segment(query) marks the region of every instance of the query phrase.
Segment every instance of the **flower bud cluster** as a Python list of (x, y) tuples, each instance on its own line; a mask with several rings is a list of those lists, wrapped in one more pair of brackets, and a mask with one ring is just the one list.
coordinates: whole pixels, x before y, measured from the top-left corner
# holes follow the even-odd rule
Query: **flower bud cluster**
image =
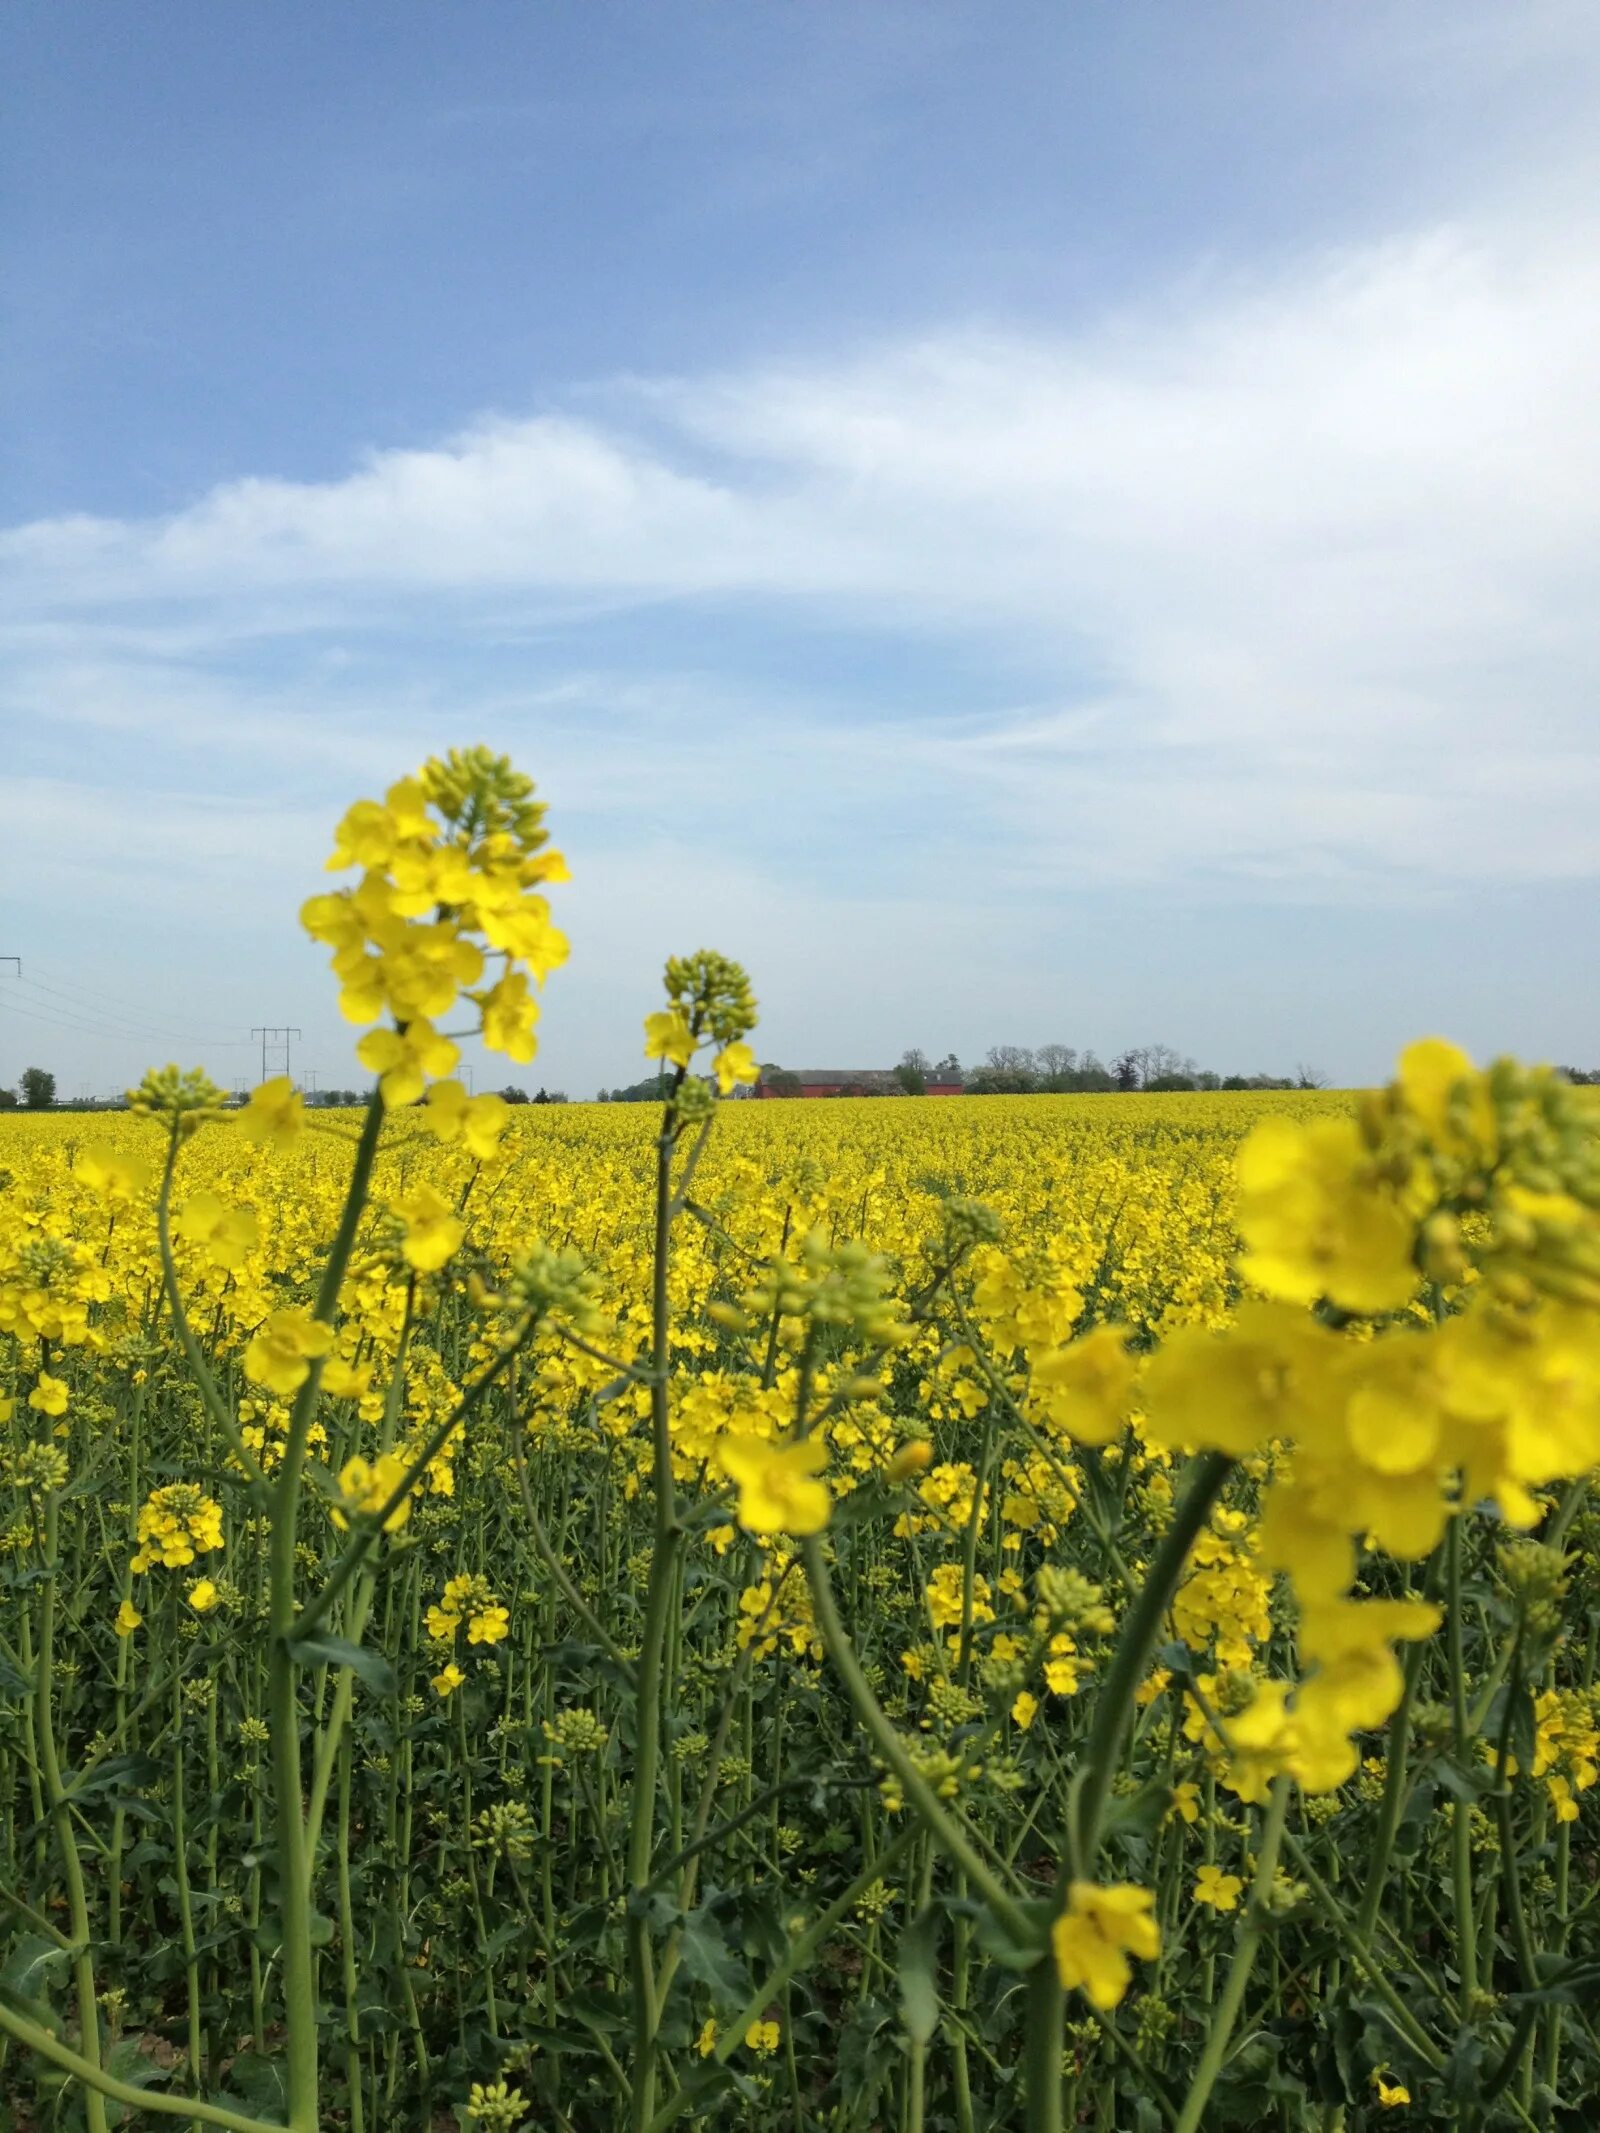
[[(437, 1027), (463, 995), (474, 1004), (484, 1044), (524, 1065), (535, 1056), (538, 1007), (532, 989), (565, 960), (568, 944), (553, 924), (544, 887), (568, 878), (564, 860), (551, 849), (531, 782), (485, 748), (451, 751), (390, 788), (383, 802), (360, 801), (339, 824), (329, 870), (361, 869), (358, 885), (309, 899), (300, 915), (308, 933), (331, 947), (343, 1015), (357, 1025), (390, 1022), (369, 1032), (357, 1046), (358, 1058), (379, 1075), (385, 1104), (405, 1105), (421, 1097), (429, 1078), (450, 1075), (459, 1057), (458, 1046)], [(499, 976), (484, 982), (490, 961), (499, 963)]]
[(131, 1112), (166, 1119), (179, 1138), (190, 1138), (205, 1122), (223, 1115), (223, 1093), (199, 1067), (181, 1071), (174, 1063), (161, 1069), (149, 1069), (137, 1087), (126, 1092)]

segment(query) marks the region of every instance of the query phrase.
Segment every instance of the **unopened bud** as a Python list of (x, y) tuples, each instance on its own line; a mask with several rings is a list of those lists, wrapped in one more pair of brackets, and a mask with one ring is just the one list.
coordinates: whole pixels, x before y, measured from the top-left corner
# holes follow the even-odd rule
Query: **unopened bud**
[(888, 1461), (885, 1471), (886, 1478), (892, 1485), (896, 1485), (927, 1469), (933, 1458), (933, 1446), (926, 1440), (914, 1440), (901, 1445)]
[(1422, 1262), (1429, 1279), (1439, 1284), (1457, 1284), (1466, 1276), (1467, 1263), (1459, 1225), (1451, 1214), (1440, 1212), (1432, 1216), (1424, 1226), (1422, 1234)]

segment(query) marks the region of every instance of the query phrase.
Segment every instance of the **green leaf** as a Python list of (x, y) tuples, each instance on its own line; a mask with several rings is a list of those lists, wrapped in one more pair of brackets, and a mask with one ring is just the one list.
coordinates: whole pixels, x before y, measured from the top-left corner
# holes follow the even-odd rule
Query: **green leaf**
[(837, 1532), (887, 1514), (896, 1508), (894, 1497), (873, 1480), (860, 1485), (835, 1503), (829, 1520), (830, 1530)]
[(869, 2120), (874, 2105), (900, 2062), (900, 2053), (890, 2031), (891, 2011), (881, 2000), (869, 1999), (858, 2004), (840, 2036), (838, 2054), (838, 2077), (852, 2102), (858, 2123)]
[(286, 2062), (247, 2050), (233, 2061), (229, 2074), (230, 2100), (236, 2098), (254, 2115), (287, 2118), (288, 2100)]
[[(1048, 1948), (1052, 1914), (1049, 1904), (1041, 1901), (1025, 1901), (1021, 1908), (1034, 1929), (1034, 1936), (1023, 1940), (1014, 1938), (1008, 1927), (994, 1915), (987, 1905), (975, 1905), (970, 1914), (974, 1919), (974, 1938), (988, 1957), (1002, 1968), (1018, 1972), (1030, 1971), (1041, 1959)], [(963, 1907), (948, 1901), (946, 1908), (953, 1912)]]
[(111, 1791), (122, 1792), (155, 1784), (164, 1775), (162, 1766), (152, 1756), (131, 1754), (106, 1758), (68, 1787), (68, 1798), (74, 1802)]
[(900, 1938), (897, 1967), (900, 1990), (900, 2011), (903, 2028), (915, 2043), (925, 2045), (932, 2039), (939, 2024), (940, 2008), (936, 1977), (936, 1915), (927, 1907), (906, 1926)]
[(292, 1655), (299, 1664), (309, 1666), (323, 1664), (351, 1669), (377, 1694), (393, 1697), (398, 1691), (397, 1679), (391, 1664), (377, 1652), (320, 1630), (314, 1630), (304, 1635), (290, 1635), (287, 1641)]
[(118, 2042), (107, 2062), (106, 2071), (114, 2078), (135, 2087), (150, 2087), (166, 2079), (166, 2071), (140, 2049), (138, 2038), (126, 2037)]
[(728, 1946), (723, 1930), (704, 1905), (684, 1919), (679, 1946), (681, 1965), (686, 1974), (709, 1991), (719, 2011), (739, 2010), (751, 1992), (748, 1970), (741, 1956)]
[(1105, 1832), (1147, 1836), (1154, 1832), (1168, 1811), (1173, 1796), (1171, 1789), (1163, 1778), (1155, 1778), (1131, 1795), (1113, 1800), (1105, 1819)]
[(1543, 1981), (1538, 1988), (1507, 1995), (1507, 2004), (1520, 2006), (1561, 2003), (1591, 2007), (1600, 1996), (1600, 1964), (1590, 1960), (1575, 1960), (1553, 1963), (1546, 1956), (1539, 1965), (1544, 1974)]
[(554, 2055), (571, 2054), (587, 2055), (593, 2051), (587, 2036), (575, 2035), (571, 2030), (526, 2023), (520, 2025), (516, 2033), (519, 2042), (537, 2046), (540, 2052)]
[(1496, 1779), (1493, 1768), (1489, 1764), (1468, 1765), (1452, 1757), (1440, 1757), (1433, 1766), (1432, 1773), (1443, 1790), (1458, 1800), (1473, 1804), (1495, 1789)]
[(18, 1938), (0, 1971), (0, 1996), (30, 2012), (48, 2014), (48, 1994), (53, 1980), (66, 1971), (70, 1960), (70, 1951), (35, 1933), (24, 1933)]

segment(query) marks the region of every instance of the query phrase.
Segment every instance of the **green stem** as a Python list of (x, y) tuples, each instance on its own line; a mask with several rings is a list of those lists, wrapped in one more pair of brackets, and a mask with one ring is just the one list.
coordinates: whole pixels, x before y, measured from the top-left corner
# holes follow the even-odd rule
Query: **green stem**
[(1099, 1697), (1076, 1786), (1069, 1851), (1077, 1857), (1063, 1862), (1061, 1883), (1075, 1870), (1079, 1878), (1091, 1878), (1098, 1853), (1106, 1803), (1132, 1713), (1135, 1691), (1147, 1672), (1162, 1625), (1191, 1550), (1232, 1471), (1233, 1461), (1226, 1453), (1204, 1453), (1191, 1467), (1189, 1484), (1126, 1621)]
[(740, 2046), (749, 2027), (807, 1964), (849, 1913), (866, 1889), (886, 1876), (921, 1834), (920, 1825), (913, 1822), (897, 1833), (805, 1931), (793, 1939), (776, 1967), (764, 1978), (737, 2016), (724, 2025), (713, 2056), (724, 2064)]
[(233, 1456), (252, 1484), (264, 1486), (265, 1474), (245, 1440), (218, 1389), (188, 1321), (180, 1291), (170, 1234), (170, 1201), (180, 1140), (175, 1125), (169, 1144), (156, 1207), (158, 1241), (165, 1294), (178, 1338), (206, 1411), (226, 1441)]
[(63, 2043), (51, 2032), (0, 2002), (0, 2030), (34, 2053), (80, 2081), (94, 2093), (132, 2109), (224, 2128), (224, 2133), (286, 2133), (280, 2125), (199, 2100), (127, 2083), (103, 2071), (99, 2066)]
[(960, 1821), (946, 1808), (922, 1774), (872, 1692), (839, 1615), (820, 1539), (814, 1536), (802, 1542), (802, 1558), (811, 1592), (815, 1617), (825, 1648), (882, 1760), (888, 1765), (935, 1841), (982, 1896), (1013, 1938), (1023, 1946), (1038, 1938), (1032, 1923), (978, 1850)]
[(1065, 1996), (1053, 1955), (1048, 1949), (1035, 1967), (1029, 1981), (1024, 2076), (1026, 2104), (1026, 2133), (1061, 2133), (1063, 2122), (1063, 2064)]
[[(647, 1592), (642, 1644), (636, 1679), (633, 1795), (627, 1857), (627, 1881), (632, 1902), (626, 1922), (634, 2037), (630, 2111), (635, 2133), (646, 2133), (655, 2112), (658, 2005), (646, 1896), (652, 1877), (661, 1741), (667, 1618), (675, 1586), (675, 1558), (680, 1537), (672, 1459), (669, 1377), (669, 1271), (673, 1205), (671, 1168), (676, 1136), (670, 1102), (657, 1139), (652, 1281), (652, 1344), (650, 1385), (654, 1511), (654, 1542)], [(680, 1067), (673, 1085), (675, 1094), (684, 1076)]]
[(1301, 1842), (1291, 1832), (1284, 1839), (1298, 1875), (1307, 1883), (1325, 1920), (1340, 1937), (1368, 1985), (1383, 2002), (1396, 2029), (1433, 2071), (1440, 2071), (1445, 2061), (1391, 1982), (1385, 1968), (1359, 1933), (1332, 1891), (1320, 1877)]
[[(270, 1726), (274, 1832), (279, 1864), (283, 1991), (287, 2033), (288, 2125), (291, 2133), (316, 2133), (318, 2122), (318, 2012), (312, 1925), (311, 1855), (304, 1813), (297, 1662), (293, 1640), (297, 1622), (296, 1565), (297, 1516), (307, 1445), (320, 1378), (320, 1365), (314, 1364), (292, 1407), (280, 1470), (272, 1490), (268, 1555), (269, 1591), (268, 1721)], [(331, 1325), (367, 1191), (383, 1122), (382, 1096), (375, 1088), (370, 1099), (339, 1224), (319, 1285), (315, 1316)]]
[(345, 2001), (346, 2039), (346, 2084), (351, 2133), (364, 2133), (361, 2039), (355, 1921), (351, 1895), (350, 1856), (351, 1753), (348, 1738), (342, 1744), (339, 1763), (336, 1854), (342, 1976)]
[[(1468, 2021), (1478, 1986), (1476, 1923), (1472, 1871), (1470, 1802), (1457, 1798), (1451, 1804), (1452, 1896), (1455, 1917), (1459, 1987), (1458, 2004), (1462, 2022)], [(1458, 1763), (1464, 1763), (1469, 1737), (1463, 1638), (1463, 1620), (1461, 1520), (1459, 1514), (1452, 1517), (1446, 1536), (1446, 1644), (1451, 1703), (1453, 1750)]]
[[(58, 1499), (53, 1492), (46, 1503), (43, 1536), (44, 1568), (39, 1649), (35, 1687), (37, 1744), (41, 1774), (62, 1861), (67, 1890), (79, 2026), (86, 2064), (99, 2069), (100, 2046), (90, 1922), (81, 1862), (56, 1748), (53, 1697), (59, 1527)], [(88, 2133), (109, 2133), (103, 2099), (92, 2088), (85, 2100)]]
[(185, 1718), (181, 1668), (173, 1674), (173, 1738), (172, 1761), (174, 1872), (177, 1886), (181, 1942), (183, 1950), (190, 2078), (198, 2086), (204, 2079), (200, 1984), (188, 1859), (186, 1781), (186, 1758), (183, 1736)]
[(1372, 1852), (1362, 1867), (1365, 1884), (1357, 1921), (1362, 1940), (1370, 1940), (1381, 1908), (1387, 1875), (1404, 1803), (1407, 1784), (1411, 1710), (1428, 1647), (1420, 1639), (1410, 1647), (1404, 1667), (1401, 1700), (1392, 1718), (1388, 1742), (1384, 1792)]
[(1274, 1781), (1249, 1898), (1236, 1935), (1234, 1953), (1198, 2067), (1175, 2126), (1175, 2133), (1197, 2133), (1213, 2088), (1224, 2063), (1232, 2033), (1238, 2018), (1265, 1926), (1266, 1912), (1283, 1837), (1289, 1797), (1289, 1779), (1281, 1776)]

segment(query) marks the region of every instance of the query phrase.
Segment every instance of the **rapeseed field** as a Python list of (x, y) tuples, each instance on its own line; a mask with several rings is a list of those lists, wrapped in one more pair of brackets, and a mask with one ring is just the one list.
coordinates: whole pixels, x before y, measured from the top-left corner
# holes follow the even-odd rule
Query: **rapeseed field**
[(454, 1078), (464, 1031), (520, 1064), (532, 1059), (565, 873), (527, 780), (467, 750), (352, 808), (335, 833), (335, 885), (305, 904), (375, 1091), (364, 1112), (310, 1112), (285, 1080), (233, 1111), (198, 1071), (153, 1070), (120, 1115), (0, 1119), (0, 2125), (543, 2129), (1122, 2129), (1591, 2126), (1600, 2107), (1596, 1511), (1587, 1487), (1600, 1454), (1600, 1141), (1592, 1098), (1549, 1073), (1418, 1041), (1380, 1092), (749, 1103), (758, 977), (707, 951), (674, 960), (641, 1016), (663, 1104), (514, 1110)]

